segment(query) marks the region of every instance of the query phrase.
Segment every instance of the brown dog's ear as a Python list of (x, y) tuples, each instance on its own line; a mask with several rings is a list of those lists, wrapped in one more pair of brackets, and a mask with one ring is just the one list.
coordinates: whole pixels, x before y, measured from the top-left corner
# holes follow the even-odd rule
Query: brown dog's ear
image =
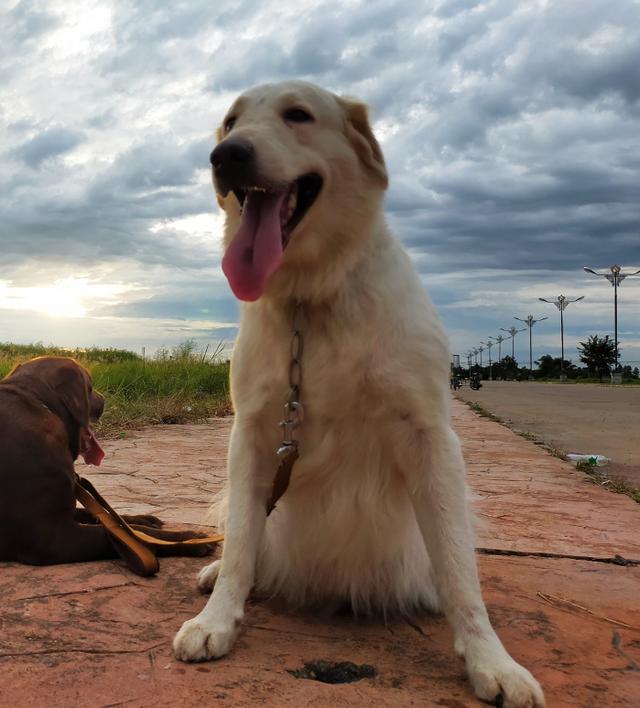
[(381, 187), (386, 188), (388, 184), (388, 177), (383, 155), (379, 144), (374, 135), (369, 122), (367, 106), (360, 102), (345, 98), (338, 98), (338, 102), (344, 111), (347, 136), (360, 160)]
[(73, 419), (81, 428), (89, 427), (90, 407), (89, 394), (86, 377), (79, 365), (71, 363), (58, 366), (52, 386), (60, 401)]
[(19, 364), (15, 364), (13, 368), (8, 373), (5, 378), (8, 378), (12, 376), (22, 367), (22, 363), (17, 363)]

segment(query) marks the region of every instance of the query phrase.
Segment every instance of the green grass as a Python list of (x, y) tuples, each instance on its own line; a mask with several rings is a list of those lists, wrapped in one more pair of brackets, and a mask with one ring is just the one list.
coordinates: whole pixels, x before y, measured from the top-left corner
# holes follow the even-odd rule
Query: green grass
[(104, 394), (107, 402), (104, 415), (96, 429), (102, 435), (112, 435), (122, 429), (134, 428), (146, 424), (200, 422), (208, 418), (230, 412), (228, 392), (228, 365), (223, 362), (204, 362), (191, 358), (178, 359), (129, 362), (114, 364), (98, 364), (88, 367), (92, 374), (96, 389)]
[(111, 348), (100, 348), (94, 347), (87, 349), (73, 349), (56, 347), (51, 345), (46, 346), (41, 343), (22, 345), (0, 342), (0, 378), (4, 377), (15, 364), (39, 356), (71, 356), (85, 365), (92, 363), (116, 363), (142, 361), (141, 357), (133, 352), (127, 350)]
[(193, 342), (186, 342), (171, 350), (161, 350), (152, 360), (144, 360), (133, 352), (116, 349), (65, 350), (40, 344), (28, 345), (0, 344), (0, 377), (5, 376), (15, 364), (36, 356), (51, 355), (72, 356), (90, 371), (96, 389), (106, 396), (105, 413), (95, 428), (100, 437), (109, 437), (120, 434), (127, 429), (137, 428), (147, 424), (200, 422), (208, 418), (230, 412), (228, 389), (228, 363), (220, 357), (221, 346), (211, 353), (198, 351)]
[(589, 482), (602, 486), (613, 492), (627, 495), (636, 502), (640, 504), (640, 490), (634, 488), (621, 478), (616, 476), (610, 477), (596, 465), (591, 464), (587, 461), (581, 461), (576, 464), (576, 469), (586, 474)]
[(477, 414), (498, 423), (504, 424), (502, 420), (497, 416), (492, 413), (486, 409), (480, 404), (474, 401), (467, 400), (461, 399), (473, 411)]

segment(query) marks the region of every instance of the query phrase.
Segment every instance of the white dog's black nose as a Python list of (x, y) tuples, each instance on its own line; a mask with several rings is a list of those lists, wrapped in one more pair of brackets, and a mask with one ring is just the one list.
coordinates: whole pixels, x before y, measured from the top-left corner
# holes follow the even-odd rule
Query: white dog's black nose
[(252, 144), (245, 140), (237, 138), (224, 140), (216, 146), (210, 155), (210, 159), (217, 185), (223, 193), (232, 188), (249, 184), (255, 177), (255, 150)]
[(234, 140), (226, 140), (217, 145), (210, 155), (210, 162), (216, 171), (240, 165), (245, 166), (253, 161), (255, 156), (255, 151), (253, 145), (245, 140), (236, 139)]

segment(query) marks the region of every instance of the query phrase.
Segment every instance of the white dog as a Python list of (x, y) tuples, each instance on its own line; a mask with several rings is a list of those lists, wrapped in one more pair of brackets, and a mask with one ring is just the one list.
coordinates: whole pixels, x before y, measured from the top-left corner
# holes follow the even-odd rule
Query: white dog
[[(214, 590), (201, 614), (183, 624), (173, 643), (178, 659), (196, 661), (221, 657), (230, 651), (242, 621), (244, 603), (251, 589), (282, 596), (293, 604), (351, 605), (355, 612), (413, 613), (424, 608), (443, 610), (454, 631), (456, 652), (465, 657), (468, 674), (478, 698), (491, 701), (501, 693), (505, 706), (544, 706), (544, 697), (536, 680), (510, 657), (490, 625), (479, 586), (460, 444), (450, 425), (449, 358), (444, 332), (405, 251), (388, 230), (381, 209), (387, 178), (383, 156), (369, 125), (365, 106), (300, 81), (258, 87), (237, 98), (218, 132), (219, 142), (211, 156), (218, 200), (226, 214), (224, 270), (236, 295), (244, 301), (240, 330), (233, 355), (230, 386), (236, 415), (230, 442), (228, 488), (221, 508), (226, 537), (222, 559), (202, 569), (199, 587)], [(304, 419), (296, 432), (300, 455), (287, 490), (267, 520), (266, 509), (278, 463), (275, 451), (282, 442), (281, 421), (290, 386), (293, 310), (301, 317)]]

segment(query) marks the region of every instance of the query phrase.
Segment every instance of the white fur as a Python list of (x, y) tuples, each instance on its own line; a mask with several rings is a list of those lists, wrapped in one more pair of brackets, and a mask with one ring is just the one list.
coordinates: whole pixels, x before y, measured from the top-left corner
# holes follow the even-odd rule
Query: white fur
[[(294, 234), (281, 265), (258, 302), (243, 305), (241, 325), (233, 356), (231, 383), (236, 414), (229, 449), (229, 487), (218, 505), (226, 537), (222, 559), (200, 573), (199, 586), (214, 590), (202, 613), (185, 623), (173, 642), (176, 656), (184, 661), (217, 658), (229, 652), (243, 617), (243, 605), (251, 589), (282, 597), (295, 605), (337, 606), (348, 601), (356, 612), (411, 613), (423, 608), (442, 609), (453, 627), (456, 651), (465, 657), (469, 676), (478, 697), (490, 700), (502, 692), (505, 706), (543, 706), (545, 701), (536, 680), (509, 656), (490, 625), (479, 588), (460, 444), (449, 423), (448, 348), (440, 322), (406, 253), (387, 227), (380, 208), (386, 182), (383, 161), (367, 123), (365, 108), (300, 81), (251, 90), (231, 109), (239, 116), (235, 130), (253, 141), (265, 175), (290, 180), (313, 169), (325, 179), (322, 193)], [(292, 301), (302, 302), (304, 344), (302, 398), (306, 416), (298, 432), (300, 457), (293, 470), (291, 485), (267, 521), (264, 514), (277, 464), (275, 451), (282, 437), (278, 426), (288, 391)], [(315, 123), (281, 127), (282, 101), (311, 109)], [(219, 199), (227, 214), (226, 243), (238, 225), (238, 204), (232, 195)]]

